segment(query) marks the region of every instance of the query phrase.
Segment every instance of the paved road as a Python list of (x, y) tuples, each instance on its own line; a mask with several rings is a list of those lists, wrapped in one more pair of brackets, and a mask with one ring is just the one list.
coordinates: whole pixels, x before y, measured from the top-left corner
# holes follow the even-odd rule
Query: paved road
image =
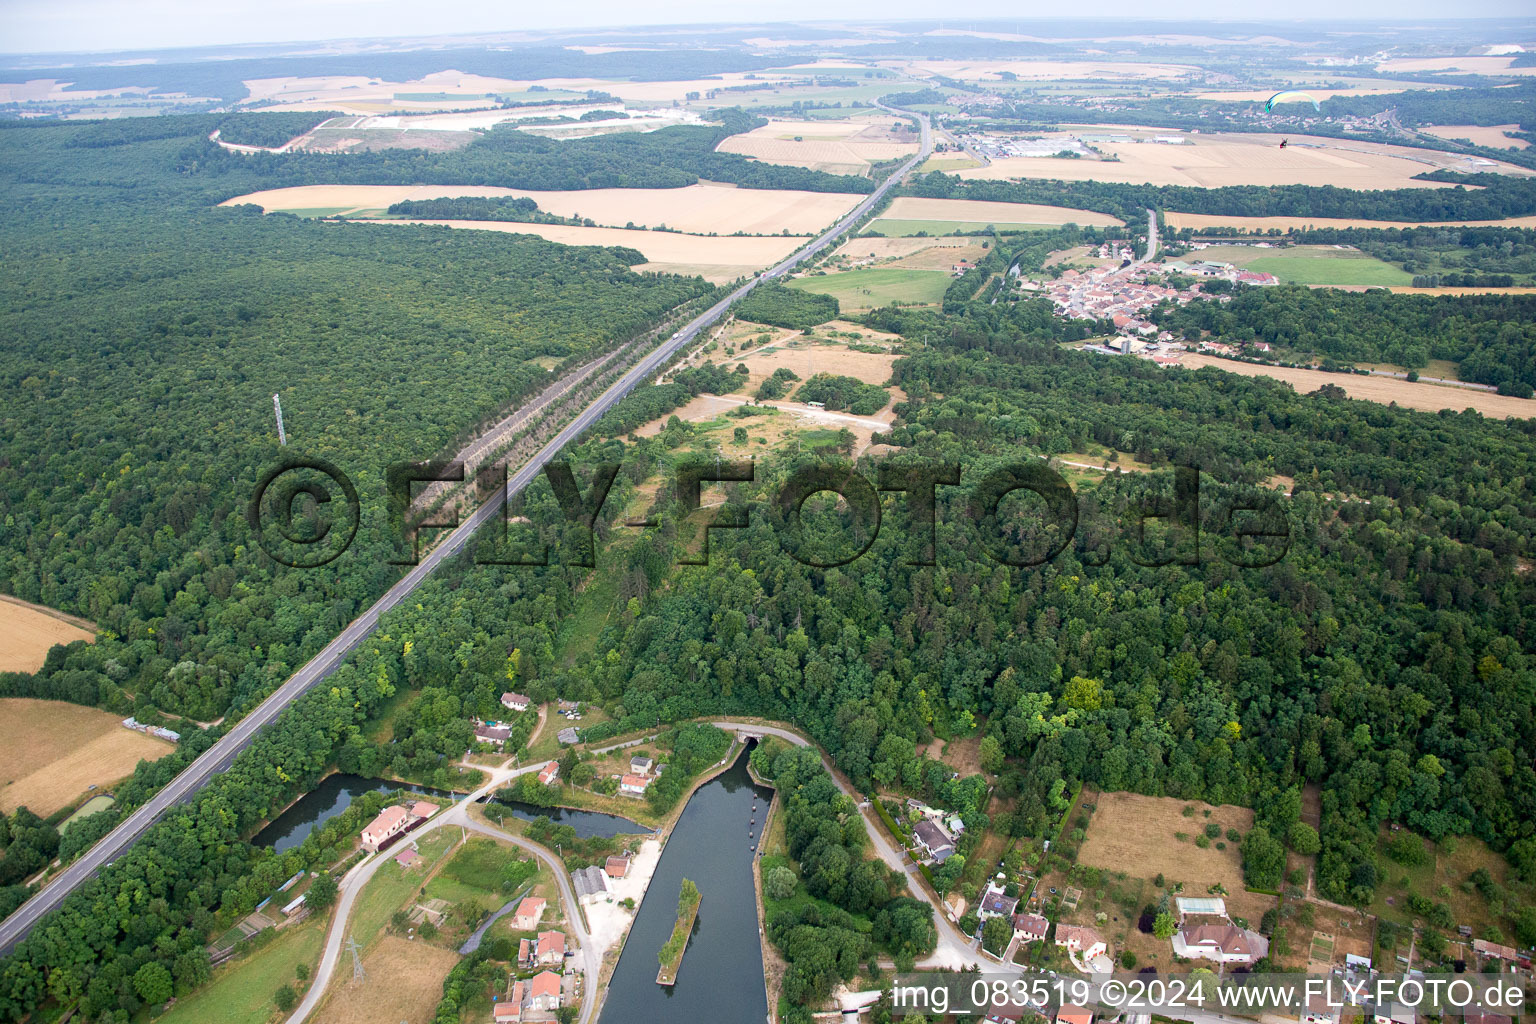
[[(930, 905), (935, 912), (938, 940), (934, 952), (919, 962), (921, 967), (959, 970), (972, 966), (994, 970), (998, 964), (978, 953), (976, 939), (966, 935), (950, 921), (943, 903), (920, 881), (916, 867), (887, 839), (883, 828), (869, 808), (865, 796), (857, 791), (836, 771), (823, 753), (822, 759), (840, 789), (858, 804), (874, 849), (886, 864), (900, 873), (912, 895)], [(713, 725), (727, 731), (773, 736), (798, 746), (811, 747), (815, 745), (798, 733), (779, 727), (722, 721), (714, 721)]]
[[(68, 894), (127, 850), (151, 825), (173, 807), (191, 798), (211, 777), (226, 769), (262, 728), (273, 722), (286, 707), (340, 666), (351, 651), (375, 630), (382, 616), (399, 604), (442, 564), (459, 553), (478, 530), (500, 512), (503, 502), (493, 498), (477, 509), (376, 602), (353, 621), (340, 634), (210, 748), (118, 826), (0, 924), (0, 955), (9, 951), (48, 913), (57, 907)], [(920, 151), (833, 226), (805, 248), (730, 293), (642, 359), (581, 412), (508, 480), (505, 495), (508, 499), (524, 490), (559, 452), (597, 422), (627, 394), (693, 340), (761, 282), (779, 278), (834, 243), (904, 177), (927, 158), (933, 146), (929, 118), (921, 117)]]
[(1146, 255), (1137, 263), (1144, 263), (1152, 261), (1157, 254), (1159, 241), (1157, 229), (1156, 212), (1149, 207), (1146, 211), (1148, 218), (1148, 243)]
[[(542, 847), (471, 818), (468, 813), (469, 806), (518, 776), (539, 769), (545, 762), (514, 769), (483, 769), (491, 775), (488, 782), (410, 834), (419, 837), (443, 826), (456, 826), (509, 842), (532, 853), (549, 868), (557, 882), (566, 908), (566, 925), (579, 948), (576, 961), (584, 973), (583, 1007), (578, 1024), (590, 1024), (595, 1012), (601, 957), (585, 927), (571, 882), (563, 864), (551, 853)], [(288, 1020), (287, 1024), (302, 1024), (322, 1001), (340, 962), (348, 932), (348, 923), (356, 900), (374, 874), (393, 854), (369, 855), (343, 877), (321, 960), (313, 981), (303, 1000)]]

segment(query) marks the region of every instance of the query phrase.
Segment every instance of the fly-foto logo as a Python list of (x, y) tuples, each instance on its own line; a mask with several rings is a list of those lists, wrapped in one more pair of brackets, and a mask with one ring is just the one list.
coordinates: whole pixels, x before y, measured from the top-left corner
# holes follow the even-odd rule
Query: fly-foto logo
[[(1130, 502), (1121, 514), (1118, 531), (1099, 522), (1084, 525), (1077, 496), (1069, 482), (1043, 461), (1031, 460), (968, 474), (969, 495), (957, 504), (988, 559), (1025, 569), (1051, 562), (1085, 533), (1082, 558), (1087, 565), (1101, 564), (1118, 538), (1132, 561), (1143, 566), (1198, 565), (1207, 559), (1203, 533), (1220, 560), (1241, 568), (1259, 568), (1277, 563), (1290, 550), (1291, 530), (1284, 502), (1275, 492), (1259, 491), (1202, 505), (1200, 471), (1194, 466), (1174, 466), (1172, 493), (1145, 496)], [(963, 486), (960, 465), (903, 460), (878, 464), (873, 482), (847, 463), (799, 466), (775, 487), (765, 511), (785, 552), (807, 567), (830, 568), (850, 564), (867, 553), (881, 534), (883, 495), (901, 495), (913, 540), (904, 560), (910, 566), (938, 565), (936, 543), (940, 488)], [(247, 519), (261, 548), (280, 564), (303, 569), (326, 565), (347, 549), (356, 536), (361, 512), (357, 489), (345, 473), (323, 460), (296, 459), (267, 471), (247, 508)], [(391, 564), (418, 565), (424, 530), (457, 529), (463, 524), (451, 500), (411, 518), (420, 485), (462, 484), (467, 476), (462, 462), (415, 462), (391, 464), (385, 474), (390, 530), (402, 543)], [(621, 466), (615, 462), (594, 465), (584, 493), (569, 463), (551, 462), (542, 468), (559, 509), (566, 565), (596, 567), (594, 531)], [(479, 564), (542, 566), (551, 564), (549, 545), (508, 555), (507, 472), (499, 466), (482, 469), (474, 475), (477, 504), (498, 503), (493, 541), (477, 543), (472, 557)], [(756, 483), (756, 464), (749, 461), (686, 460), (674, 468), (673, 491), (682, 516), (700, 510), (705, 483)], [(684, 564), (708, 564), (711, 536), (750, 527), (752, 508), (739, 502), (719, 511), (705, 527), (701, 556), (679, 560)], [(842, 544), (823, 544), (808, 520), (827, 521), (807, 513), (807, 501), (822, 494), (840, 497)], [(653, 527), (656, 521), (625, 521), (626, 526)]]

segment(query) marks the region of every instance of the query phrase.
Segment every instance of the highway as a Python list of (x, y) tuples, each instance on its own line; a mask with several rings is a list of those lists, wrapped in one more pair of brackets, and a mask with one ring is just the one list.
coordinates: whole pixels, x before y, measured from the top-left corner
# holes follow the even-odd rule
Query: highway
[(196, 760), (0, 924), (0, 954), (8, 953), (43, 917), (60, 905), (67, 895), (127, 850), (150, 826), (174, 806), (191, 798), (211, 777), (226, 769), (262, 728), (270, 724), (295, 700), (329, 676), (377, 627), (381, 618), (414, 591), (432, 572), (463, 549), (477, 530), (500, 512), (504, 501), (523, 491), (558, 453), (592, 426), (630, 392), (723, 315), (727, 309), (762, 282), (777, 279), (834, 243), (911, 171), (927, 159), (932, 149), (932, 128), (927, 116), (920, 116), (920, 150), (839, 221), (809, 245), (727, 295), (638, 362), (571, 421), (554, 438), (509, 478), (504, 497), (491, 499), (476, 510), (379, 599)]

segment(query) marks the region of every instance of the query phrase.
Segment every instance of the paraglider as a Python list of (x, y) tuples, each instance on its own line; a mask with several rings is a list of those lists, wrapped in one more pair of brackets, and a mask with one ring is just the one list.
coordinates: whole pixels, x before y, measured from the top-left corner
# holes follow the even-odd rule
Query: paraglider
[(1316, 99), (1307, 93), (1299, 91), (1288, 90), (1275, 93), (1265, 103), (1265, 113), (1272, 113), (1276, 104), (1295, 102), (1310, 102), (1316, 111), (1320, 112), (1320, 104)]
[(1280, 149), (1285, 149), (1288, 145), (1288, 139), (1283, 138), (1279, 146)]

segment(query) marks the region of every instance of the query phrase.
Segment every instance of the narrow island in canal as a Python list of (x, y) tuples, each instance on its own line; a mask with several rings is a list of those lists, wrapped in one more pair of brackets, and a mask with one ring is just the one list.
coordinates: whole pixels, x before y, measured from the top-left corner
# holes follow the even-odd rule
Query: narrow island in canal
[(682, 881), (678, 903), (677, 919), (671, 937), (658, 953), (660, 965), (656, 980), (658, 984), (671, 986), (675, 982), (701, 902), (701, 894), (694, 882), (685, 877)]

